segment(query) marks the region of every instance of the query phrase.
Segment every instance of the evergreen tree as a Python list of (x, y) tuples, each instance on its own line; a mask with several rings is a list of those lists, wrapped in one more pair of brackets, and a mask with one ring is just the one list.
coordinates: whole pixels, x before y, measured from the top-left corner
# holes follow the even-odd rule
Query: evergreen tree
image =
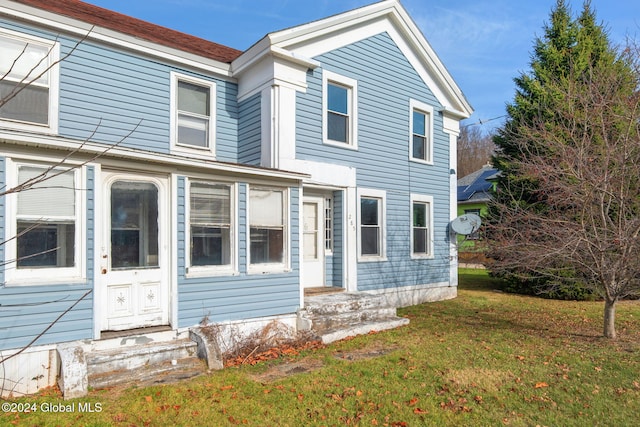
[[(518, 170), (515, 160), (520, 160), (523, 154), (515, 142), (521, 140), (522, 128), (527, 129), (539, 121), (552, 123), (558, 119), (555, 106), (565, 100), (555, 81), (566, 81), (569, 75), (579, 75), (591, 68), (614, 63), (616, 56), (615, 52), (611, 47), (605, 30), (596, 23), (596, 18), (589, 1), (585, 2), (582, 13), (578, 19), (572, 20), (571, 11), (565, 0), (558, 0), (555, 8), (550, 15), (550, 23), (544, 25), (544, 35), (536, 39), (531, 62), (531, 70), (515, 78), (516, 92), (513, 103), (507, 106), (507, 119), (503, 127), (498, 130), (494, 141), (498, 150), (493, 159), (494, 166), (502, 171), (497, 186), (502, 190), (498, 197), (507, 197), (513, 202), (513, 195), (518, 195), (517, 200), (522, 207), (541, 209), (545, 209), (544, 201), (539, 198), (538, 184), (534, 179)], [(532, 139), (529, 150), (536, 153), (545, 148)]]

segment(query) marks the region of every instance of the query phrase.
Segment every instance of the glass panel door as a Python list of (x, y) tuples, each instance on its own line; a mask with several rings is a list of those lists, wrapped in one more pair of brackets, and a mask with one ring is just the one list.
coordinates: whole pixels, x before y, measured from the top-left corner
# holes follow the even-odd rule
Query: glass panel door
[(112, 270), (125, 269), (153, 268), (158, 266), (158, 189), (153, 183), (145, 182), (117, 181), (112, 184), (111, 193), (111, 265)]

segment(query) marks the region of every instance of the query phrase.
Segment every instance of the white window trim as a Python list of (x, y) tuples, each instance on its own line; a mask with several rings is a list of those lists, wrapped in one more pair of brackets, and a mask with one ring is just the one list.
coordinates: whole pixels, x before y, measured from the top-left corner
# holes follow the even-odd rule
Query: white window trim
[[(410, 100), (409, 111), (409, 157), (410, 161), (429, 165), (433, 165), (433, 143), (434, 127), (433, 123), (434, 119), (434, 110), (433, 106), (427, 104), (413, 99)], [(426, 159), (413, 158), (413, 114), (415, 110), (424, 114), (428, 117), (427, 129), (425, 130), (426, 134), (427, 142)]]
[[(86, 192), (86, 166), (79, 166), (74, 169), (75, 201), (75, 232), (74, 253), (75, 267), (25, 269), (18, 269), (16, 264), (17, 254), (17, 239), (13, 238), (17, 232), (17, 204), (18, 193), (9, 194), (5, 196), (5, 207), (6, 211), (5, 226), (5, 258), (8, 262), (5, 266), (5, 285), (10, 286), (21, 286), (68, 283), (86, 283), (86, 267), (87, 263), (86, 254), (86, 204), (85, 200)], [(52, 164), (47, 164), (22, 161), (16, 161), (6, 158), (6, 174), (7, 188), (12, 188), (18, 185), (18, 167), (23, 166), (29, 166), (47, 168)], [(60, 168), (69, 168), (73, 165), (61, 165)]]
[[(358, 150), (358, 97), (357, 80), (349, 78), (323, 69), (322, 74), (322, 131), (323, 143), (329, 145), (347, 149)], [(328, 139), (327, 122), (328, 97), (327, 90), (327, 85), (331, 82), (349, 88), (348, 102), (349, 116), (349, 142), (347, 143)]]
[[(185, 265), (187, 278), (238, 275), (239, 275), (238, 258), (238, 227), (237, 214), (238, 186), (234, 183), (185, 178)], [(225, 185), (230, 187), (230, 217), (231, 221), (230, 240), (230, 264), (218, 266), (191, 266), (191, 224), (190, 220), (191, 194), (191, 183), (198, 183), (214, 185)]]
[(49, 79), (49, 97), (48, 124), (40, 124), (10, 120), (0, 119), (0, 126), (7, 128), (17, 130), (40, 133), (44, 132), (57, 135), (59, 123), (59, 77), (60, 43), (45, 39), (6, 29), (0, 29), (0, 34), (8, 38), (18, 39), (27, 43), (40, 45), (49, 49), (49, 53), (48, 57), (49, 63), (48, 67)]
[[(216, 82), (205, 80), (171, 71), (170, 98), (170, 131), (171, 149), (173, 153), (208, 159), (215, 159), (217, 123), (216, 114), (216, 102), (217, 98), (216, 91)], [(210, 91), (210, 101), (209, 132), (208, 147), (201, 148), (183, 144), (178, 144), (178, 116), (177, 103), (178, 81), (183, 81), (202, 86), (208, 87)]]
[[(409, 215), (410, 233), (410, 249), (411, 259), (434, 259), (434, 225), (433, 212), (434, 208), (433, 201), (433, 196), (412, 193), (410, 197), (410, 211)], [(428, 237), (429, 253), (425, 254), (414, 254), (413, 227), (413, 203), (424, 203), (428, 204), (428, 213), (429, 217), (427, 226), (429, 230)]]
[[(374, 262), (387, 261), (387, 255), (386, 251), (387, 243), (386, 239), (387, 235), (386, 212), (386, 191), (382, 190), (372, 189), (358, 188), (357, 193), (357, 240), (358, 262)], [(381, 203), (380, 212), (380, 255), (362, 255), (361, 240), (361, 198), (375, 198), (380, 199)]]
[[(285, 273), (291, 271), (290, 251), (291, 243), (290, 226), (291, 222), (290, 195), (290, 188), (264, 185), (247, 185), (246, 198), (246, 248), (247, 270), (247, 274), (258, 274)], [(271, 191), (282, 191), (283, 195), (283, 228), (283, 263), (266, 263), (252, 264), (251, 259), (251, 223), (250, 218), (251, 202), (250, 195), (252, 189)]]

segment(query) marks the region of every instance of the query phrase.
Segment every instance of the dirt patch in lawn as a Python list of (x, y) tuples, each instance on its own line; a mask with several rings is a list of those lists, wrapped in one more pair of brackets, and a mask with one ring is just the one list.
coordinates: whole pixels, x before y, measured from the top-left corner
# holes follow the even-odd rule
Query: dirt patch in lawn
[(345, 351), (339, 351), (334, 354), (334, 357), (341, 360), (356, 361), (358, 360), (369, 359), (386, 355), (396, 350), (397, 347), (381, 347), (369, 347), (360, 349)]
[(298, 361), (283, 363), (269, 367), (265, 372), (253, 376), (254, 380), (261, 383), (268, 383), (294, 375), (314, 371), (320, 369), (323, 365), (323, 361), (311, 358), (306, 358)]
[[(254, 380), (261, 383), (267, 383), (271, 382), (294, 375), (315, 371), (322, 368), (324, 365), (323, 361), (309, 357), (299, 360), (286, 362), (269, 367), (265, 372), (253, 376)], [(333, 355), (336, 359), (348, 361), (353, 361), (369, 359), (386, 355), (396, 350), (398, 347), (368, 347), (366, 348), (344, 351), (338, 351)]]

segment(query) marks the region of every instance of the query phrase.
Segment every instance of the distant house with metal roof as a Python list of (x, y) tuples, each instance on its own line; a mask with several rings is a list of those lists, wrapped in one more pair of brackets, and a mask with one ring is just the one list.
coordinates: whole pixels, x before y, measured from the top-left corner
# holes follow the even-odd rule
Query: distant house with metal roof
[(491, 199), (492, 195), (495, 190), (496, 181), (499, 171), (488, 164), (480, 169), (457, 180), (457, 193), (458, 215), (469, 213), (476, 213), (482, 216), (486, 213), (487, 204)]
[[(490, 164), (486, 164), (480, 169), (472, 173), (461, 178), (457, 182), (457, 212), (458, 216), (472, 213), (484, 217), (487, 211), (487, 205), (496, 189), (496, 181), (499, 171), (491, 166)], [(475, 262), (478, 253), (483, 251), (483, 248), (475, 242), (482, 237), (479, 231), (465, 237), (459, 236), (458, 240), (460, 261)]]

